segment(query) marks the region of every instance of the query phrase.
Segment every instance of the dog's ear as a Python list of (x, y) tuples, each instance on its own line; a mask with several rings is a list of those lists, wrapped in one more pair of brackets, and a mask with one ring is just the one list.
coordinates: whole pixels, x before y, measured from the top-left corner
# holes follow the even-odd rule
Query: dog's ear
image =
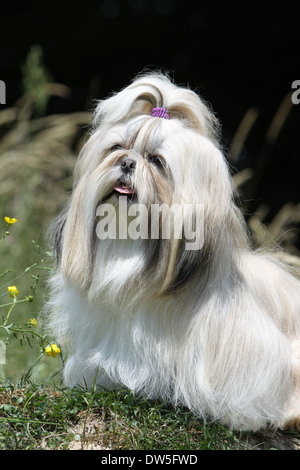
[[(181, 231), (183, 235), (179, 240), (172, 237), (161, 245), (161, 258), (164, 262), (159, 265), (159, 256), (157, 256), (162, 281), (161, 288), (161, 293), (171, 293), (187, 285), (199, 281), (206, 281), (216, 258), (221, 252), (225, 263), (233, 263), (229, 258), (242, 246), (246, 247), (248, 242), (245, 227), (245, 222), (234, 202), (234, 190), (226, 161), (219, 149), (207, 138), (191, 133), (183, 158), (184, 163), (183, 173), (188, 184), (183, 184), (181, 199), (178, 203), (185, 209), (182, 221), (178, 220), (177, 226)], [(228, 246), (232, 247), (228, 251)]]
[(189, 282), (192, 286), (194, 281), (196, 283), (201, 279), (203, 283), (207, 280), (209, 273), (211, 257), (210, 248), (207, 243), (201, 250), (187, 251), (184, 239), (177, 242), (177, 247), (173, 262), (169, 266), (168, 272), (161, 290), (162, 294), (168, 294), (173, 293), (185, 287)]
[(89, 285), (93, 263), (93, 252), (95, 232), (96, 214), (96, 207), (90, 211), (86, 209), (97, 204), (87, 195), (87, 177), (85, 175), (74, 188), (68, 207), (67, 211), (61, 218), (60, 223), (57, 224), (56, 233), (57, 246), (60, 253), (60, 265), (63, 276), (68, 279), (75, 285), (85, 290)]
[(178, 205), (178, 209), (174, 213), (174, 217), (171, 217), (172, 223), (172, 231), (171, 236), (160, 240), (156, 257), (156, 266), (158, 270), (156, 274), (161, 277), (160, 294), (170, 294), (182, 288), (188, 283), (205, 278), (205, 274), (209, 269), (210, 262), (212, 258), (211, 253), (214, 250), (212, 244), (214, 240), (204, 240), (204, 206), (200, 204), (196, 206), (188, 205)]

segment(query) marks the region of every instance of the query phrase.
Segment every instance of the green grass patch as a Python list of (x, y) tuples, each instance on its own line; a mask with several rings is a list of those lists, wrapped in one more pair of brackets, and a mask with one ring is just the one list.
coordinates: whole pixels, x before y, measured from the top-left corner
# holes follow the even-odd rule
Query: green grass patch
[(47, 449), (52, 450), (77, 449), (148, 450), (228, 450), (245, 447), (234, 433), (217, 424), (208, 424), (197, 419), (186, 409), (174, 409), (161, 404), (135, 398), (129, 391), (119, 391), (115, 392), (105, 391), (98, 393), (79, 390), (61, 389), (44, 386), (28, 385), (21, 387), (4, 382), (0, 389), (0, 450), (36, 450)]

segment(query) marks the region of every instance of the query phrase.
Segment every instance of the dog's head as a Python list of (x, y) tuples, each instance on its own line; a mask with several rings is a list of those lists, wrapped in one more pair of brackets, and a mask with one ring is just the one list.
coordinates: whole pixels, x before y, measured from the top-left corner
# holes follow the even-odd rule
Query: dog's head
[[(171, 82), (168, 77), (158, 74), (151, 74), (138, 78), (127, 88), (105, 100), (98, 103), (94, 113), (93, 130), (79, 157), (75, 171), (73, 192), (68, 207), (55, 224), (56, 249), (64, 276), (83, 289), (88, 289), (95, 268), (94, 263), (95, 246), (108, 241), (99, 232), (99, 222), (104, 231), (104, 224), (114, 223), (113, 216), (120, 220), (120, 207), (131, 210), (131, 218), (137, 207), (143, 214), (139, 223), (146, 225), (146, 229), (141, 231), (146, 255), (142, 274), (149, 279), (156, 279), (160, 287), (160, 292), (169, 292), (182, 287), (193, 274), (204, 272), (213, 258), (213, 254), (220, 246), (220, 239), (225, 240), (228, 231), (234, 232), (236, 214), (232, 201), (232, 187), (226, 163), (218, 147), (218, 128), (214, 115), (198, 96), (189, 89), (178, 87)], [(156, 232), (151, 211), (153, 207), (160, 209), (164, 207), (172, 208), (172, 216), (175, 223), (165, 238), (162, 233), (163, 217), (158, 217), (158, 228)], [(196, 230), (202, 230), (202, 244), (194, 249), (187, 249), (187, 237), (184, 230), (188, 225)], [(195, 225), (200, 216), (203, 223), (200, 228)], [(113, 230), (114, 239), (120, 235)], [(161, 112), (153, 112), (157, 107)], [(126, 221), (130, 221), (128, 212)]]

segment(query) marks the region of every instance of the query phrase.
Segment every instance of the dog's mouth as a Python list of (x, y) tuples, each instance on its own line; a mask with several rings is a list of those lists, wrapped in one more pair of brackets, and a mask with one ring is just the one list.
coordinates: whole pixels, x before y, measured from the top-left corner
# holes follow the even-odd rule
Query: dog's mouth
[(125, 182), (120, 179), (119, 180), (118, 179), (113, 187), (113, 190), (106, 196), (104, 200), (107, 200), (114, 196), (118, 197), (121, 196), (125, 196), (127, 197), (129, 201), (133, 201), (136, 197), (136, 192), (132, 185), (127, 183), (129, 182)]
[(126, 185), (125, 183), (117, 182), (115, 186), (114, 187), (114, 191), (118, 193), (128, 195), (132, 195), (134, 194), (134, 190), (131, 185)]

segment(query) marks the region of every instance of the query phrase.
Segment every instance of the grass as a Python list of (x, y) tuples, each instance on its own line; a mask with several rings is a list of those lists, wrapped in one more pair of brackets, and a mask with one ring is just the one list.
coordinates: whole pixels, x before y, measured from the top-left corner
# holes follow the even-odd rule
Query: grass
[(234, 433), (217, 424), (208, 425), (196, 419), (185, 409), (173, 409), (160, 404), (134, 398), (130, 392), (126, 391), (109, 392), (105, 391), (98, 393), (79, 390), (60, 389), (34, 385), (18, 386), (5, 382), (0, 389), (0, 449), (19, 450), (96, 449), (129, 450), (227, 450), (245, 447)]
[(26, 382), (14, 383), (4, 380), (0, 386), (0, 450), (57, 450), (162, 451), (245, 450), (300, 449), (300, 433), (292, 432), (267, 431), (263, 433), (236, 433), (216, 423), (207, 423), (196, 418), (185, 408), (174, 409), (164, 404), (134, 397), (130, 391), (123, 390), (115, 391), (89, 391), (78, 389), (67, 389), (56, 386)]

